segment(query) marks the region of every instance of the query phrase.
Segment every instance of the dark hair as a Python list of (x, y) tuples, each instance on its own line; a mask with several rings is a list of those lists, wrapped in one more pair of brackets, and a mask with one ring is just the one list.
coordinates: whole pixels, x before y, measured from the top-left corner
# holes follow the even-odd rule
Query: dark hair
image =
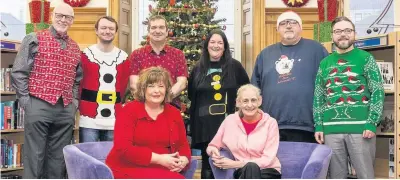
[(105, 19), (111, 22), (115, 23), (116, 27), (116, 33), (118, 30), (118, 23), (117, 22), (113, 17), (109, 16), (102, 16), (104, 17), (100, 17), (95, 24), (95, 29), (98, 30), (99, 21), (102, 19)]
[(161, 20), (159, 19), (164, 20), (166, 28), (166, 30), (168, 30), (168, 26), (167, 21), (165, 17), (161, 15), (152, 15), (154, 16), (150, 16), (148, 20), (148, 24), (147, 28), (148, 32), (150, 30), (151, 22), (152, 21), (159, 20)]
[(199, 70), (200, 72), (195, 75), (196, 82), (199, 83), (201, 80), (201, 78), (205, 78), (210, 67), (210, 55), (208, 49), (208, 45), (211, 38), (214, 34), (217, 34), (221, 36), (224, 43), (224, 51), (219, 61), (221, 65), (222, 69), (222, 80), (221, 82), (223, 83), (225, 77), (231, 81), (236, 79), (235, 78), (234, 73), (232, 67), (233, 67), (232, 63), (233, 59), (232, 58), (228, 41), (226, 36), (224, 32), (218, 29), (215, 29), (210, 32), (207, 36), (202, 48), (202, 53), (199, 61), (196, 66), (199, 66)]
[(335, 18), (332, 22), (331, 26), (332, 30), (336, 23), (343, 21), (347, 21), (347, 22), (351, 23), (352, 26), (355, 31), (355, 26), (353, 22), (348, 18), (344, 16), (339, 16)]

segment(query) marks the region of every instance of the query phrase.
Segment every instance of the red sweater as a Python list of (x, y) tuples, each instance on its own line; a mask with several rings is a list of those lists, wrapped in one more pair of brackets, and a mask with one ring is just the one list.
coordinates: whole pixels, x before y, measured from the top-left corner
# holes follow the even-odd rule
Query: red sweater
[(155, 121), (150, 118), (145, 109), (144, 103), (136, 101), (127, 103), (122, 109), (121, 113), (117, 114), (114, 135), (114, 145), (106, 160), (106, 164), (110, 167), (114, 174), (114, 178), (182, 178), (183, 176), (178, 173), (169, 171), (168, 169), (162, 166), (154, 164), (150, 164), (152, 152), (159, 154), (168, 154), (178, 152), (180, 156), (186, 156), (190, 163), (191, 155), (190, 148), (186, 137), (186, 133), (182, 117), (178, 109), (168, 104), (165, 105), (164, 110)]

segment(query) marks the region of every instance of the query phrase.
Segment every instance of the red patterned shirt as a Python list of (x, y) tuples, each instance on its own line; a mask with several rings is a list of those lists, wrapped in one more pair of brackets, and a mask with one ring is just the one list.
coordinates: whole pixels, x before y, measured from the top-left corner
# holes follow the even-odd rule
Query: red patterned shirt
[(150, 44), (143, 47), (133, 51), (129, 58), (131, 61), (131, 75), (138, 75), (140, 71), (147, 68), (156, 66), (160, 66), (164, 68), (170, 72), (173, 84), (177, 83), (176, 82), (176, 78), (181, 76), (188, 77), (187, 65), (186, 62), (185, 57), (182, 51), (173, 47), (166, 45), (159, 55), (155, 53)]

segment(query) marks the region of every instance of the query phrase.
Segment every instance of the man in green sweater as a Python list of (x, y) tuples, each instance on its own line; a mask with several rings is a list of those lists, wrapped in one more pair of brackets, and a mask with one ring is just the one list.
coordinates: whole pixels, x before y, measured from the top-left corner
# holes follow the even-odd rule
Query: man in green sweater
[(333, 40), (338, 50), (321, 61), (316, 79), (313, 109), (315, 125), (315, 139), (320, 144), (324, 143), (333, 149), (333, 153), (329, 168), (329, 174), (330, 178), (339, 179), (346, 179), (348, 172), (348, 156), (355, 169), (358, 178), (363, 178), (374, 179), (374, 165), (376, 146), (376, 141), (375, 132), (381, 116), (383, 107), (384, 95), (383, 84), (379, 69), (373, 56), (369, 53), (365, 51), (354, 47), (355, 35), (355, 25), (346, 17), (337, 17), (332, 23)]

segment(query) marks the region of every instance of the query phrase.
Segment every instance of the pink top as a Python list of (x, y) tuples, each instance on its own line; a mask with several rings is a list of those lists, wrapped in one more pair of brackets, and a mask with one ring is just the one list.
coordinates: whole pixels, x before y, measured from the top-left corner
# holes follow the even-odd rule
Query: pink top
[(217, 133), (209, 145), (216, 147), (219, 149), (224, 148), (229, 149), (235, 158), (236, 160), (246, 162), (255, 162), (261, 169), (274, 168), (280, 172), (281, 170), (281, 165), (277, 157), (276, 157), (279, 145), (279, 131), (277, 121), (266, 113), (263, 113), (262, 119), (258, 123), (254, 130), (248, 135), (247, 134), (240, 117), (237, 112), (226, 117), (226, 118), (222, 123)]

